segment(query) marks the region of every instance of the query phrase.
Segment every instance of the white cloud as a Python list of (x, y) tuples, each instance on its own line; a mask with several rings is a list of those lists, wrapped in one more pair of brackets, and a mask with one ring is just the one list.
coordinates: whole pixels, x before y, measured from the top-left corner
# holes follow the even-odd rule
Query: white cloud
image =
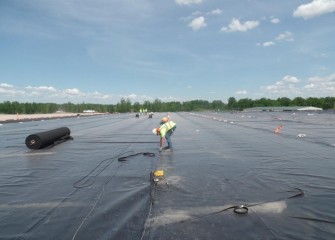
[(301, 17), (305, 19), (307, 19), (319, 16), (325, 14), (330, 13), (335, 11), (335, 0), (313, 0), (313, 1), (307, 4), (300, 5), (294, 12), (293, 15), (295, 17)]
[(266, 86), (260, 88), (262, 89), (266, 92), (271, 93), (275, 93), (282, 94), (286, 96), (288, 94), (297, 94), (301, 92), (300, 89), (295, 86), (296, 82), (297, 83), (301, 81), (297, 78), (293, 76), (287, 75), (288, 76), (284, 76), (281, 80), (276, 82), (275, 84)]
[(152, 97), (145, 95), (141, 95), (139, 99), (143, 101), (151, 101), (154, 99)]
[(175, 2), (179, 5), (189, 5), (196, 4), (200, 4), (204, 1), (202, 0), (175, 0)]
[(287, 31), (285, 32), (280, 34), (274, 39), (277, 41), (294, 41), (293, 34), (291, 32)]
[(288, 76), (284, 76), (284, 77), (281, 81), (285, 83), (297, 83), (301, 81), (297, 78), (293, 76), (287, 75)]
[(12, 85), (5, 83), (0, 83), (0, 87), (5, 88), (13, 88), (13, 85)]
[(315, 89), (316, 85), (312, 83), (306, 85), (302, 88), (307, 89), (312, 89), (310, 90)]
[(159, 98), (159, 99), (164, 102), (178, 101), (182, 100), (178, 97), (168, 96), (169, 97), (165, 97)]
[(107, 99), (111, 99), (113, 98), (112, 95), (99, 93), (100, 92), (96, 91), (92, 93), (88, 93), (87, 96), (90, 97), (94, 98), (95, 99), (101, 99), (105, 100)]
[(250, 30), (259, 26), (260, 25), (259, 21), (247, 21), (243, 23), (241, 23), (238, 19), (234, 18), (231, 21), (231, 22), (228, 27), (223, 27), (222, 26), (221, 31), (228, 32), (234, 32), (239, 31), (244, 32)]
[(222, 12), (222, 10), (218, 9), (214, 9), (214, 10), (207, 12), (196, 11), (194, 12), (189, 16), (179, 18), (183, 21), (186, 22), (193, 21), (188, 25), (194, 29), (192, 30), (198, 30), (195, 28), (199, 27), (199, 28), (207, 26), (207, 25), (205, 22), (206, 19), (202, 16), (207, 16), (220, 15)]
[(236, 91), (236, 94), (239, 95), (246, 95), (247, 93), (247, 91), (245, 90), (240, 90)]
[[(47, 102), (62, 103), (70, 101), (74, 103), (86, 102), (88, 103), (111, 104), (116, 104), (122, 98), (129, 98), (133, 102), (137, 101), (140, 102), (148, 101), (152, 101), (155, 99), (153, 97), (146, 95), (140, 95), (134, 94), (115, 96), (111, 94), (107, 94), (96, 91), (90, 92), (81, 92), (78, 88), (58, 89), (54, 87), (48, 86), (29, 86), (22, 88), (17, 87), (6, 83), (0, 83), (0, 101), (8, 101), (31, 102)], [(173, 97), (161, 98), (167, 100), (171, 99), (176, 100), (177, 98)]]
[(13, 96), (24, 95), (25, 93), (25, 91), (19, 89), (15, 89), (14, 86), (6, 83), (1, 83), (0, 86), (0, 91), (1, 95), (6, 96)]
[(290, 42), (294, 41), (293, 34), (291, 32), (287, 31), (285, 32), (280, 34), (273, 40), (275, 41), (268, 41), (263, 43), (259, 43), (256, 45), (261, 46), (267, 47), (270, 46), (275, 45), (275, 42)]
[(127, 96), (127, 98), (132, 99), (136, 99), (137, 97), (137, 95), (135, 94), (131, 94)]
[(335, 90), (335, 74), (330, 75), (325, 77), (317, 77), (317, 76), (309, 78), (308, 80), (308, 84), (307, 84), (302, 88), (309, 91), (310, 92), (320, 92), (326, 94), (328, 93), (329, 94), (333, 96), (334, 96)]
[(221, 15), (223, 11), (220, 9), (217, 9), (213, 10), (209, 13), (207, 14), (212, 15)]
[(73, 89), (66, 89), (62, 92), (66, 95), (69, 96), (81, 96), (85, 95), (84, 93), (80, 92), (80, 90), (76, 88), (71, 88)]
[(57, 92), (57, 91), (54, 87), (50, 86), (49, 87), (47, 86), (43, 86), (37, 87), (27, 86), (26, 89), (29, 90), (40, 92), (50, 93)]
[[(288, 97), (295, 97), (299, 96), (312, 97), (317, 97), (334, 96), (335, 90), (335, 73), (329, 76), (321, 77), (317, 76), (308, 78), (308, 80), (304, 82), (296, 77), (288, 75), (283, 77), (280, 81), (278, 81), (274, 84), (266, 86), (262, 86), (261, 89), (266, 93), (271, 94), (275, 94), (279, 97), (287, 96)], [(299, 86), (298, 83), (302, 83)]]
[(205, 23), (205, 19), (202, 15), (201, 17), (196, 18), (192, 20), (192, 21), (189, 25), (192, 29), (196, 31), (202, 28), (207, 26), (206, 21)]
[(77, 97), (81, 98), (86, 97), (84, 98), (95, 99), (110, 99), (113, 97), (110, 95), (106, 94), (102, 94), (96, 91), (92, 93), (84, 93), (79, 90), (80, 89), (74, 88), (70, 89), (58, 90), (54, 87), (50, 86), (27, 86), (26, 88), (25, 86), (27, 96), (39, 97), (40, 99), (45, 98), (51, 99), (52, 98), (62, 98), (62, 100), (71, 98), (72, 99)]
[(272, 18), (274, 19), (271, 19), (271, 23), (276, 24), (280, 23), (280, 19), (276, 18)]
[(271, 41), (267, 41), (269, 42), (265, 42), (261, 45), (265, 47), (271, 46), (276, 44), (275, 43)]

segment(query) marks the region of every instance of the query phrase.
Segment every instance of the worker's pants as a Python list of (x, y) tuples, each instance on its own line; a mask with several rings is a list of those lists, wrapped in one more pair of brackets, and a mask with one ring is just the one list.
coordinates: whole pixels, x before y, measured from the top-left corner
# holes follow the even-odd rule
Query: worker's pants
[(168, 147), (167, 145), (168, 148), (172, 148), (172, 144), (171, 137), (172, 133), (175, 131), (176, 127), (174, 127), (168, 131), (165, 136), (167, 143)]

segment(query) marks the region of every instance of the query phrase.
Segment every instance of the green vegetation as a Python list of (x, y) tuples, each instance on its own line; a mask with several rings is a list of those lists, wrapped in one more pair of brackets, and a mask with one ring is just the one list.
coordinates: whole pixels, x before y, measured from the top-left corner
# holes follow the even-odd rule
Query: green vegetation
[(215, 100), (211, 102), (203, 100), (196, 100), (181, 102), (162, 102), (161, 100), (157, 99), (152, 102), (146, 100), (142, 105), (138, 102), (133, 103), (128, 99), (122, 98), (119, 103), (114, 105), (110, 104), (90, 104), (88, 103), (74, 104), (70, 102), (62, 104), (48, 103), (23, 103), (6, 101), (0, 104), (0, 113), (7, 114), (16, 114), (53, 113), (57, 111), (80, 113), (86, 110), (93, 110), (97, 112), (118, 112), (122, 113), (131, 111), (138, 112), (142, 108), (149, 110), (147, 111), (158, 112), (197, 111), (203, 111), (208, 110), (215, 111), (238, 110), (242, 110), (246, 108), (259, 107), (278, 107), (301, 106), (311, 106), (326, 109), (334, 109), (335, 103), (335, 97), (315, 98), (312, 97), (305, 99), (301, 97), (294, 98), (293, 100), (285, 97), (276, 99), (276, 100), (264, 98), (253, 100), (248, 98), (236, 100), (234, 97), (229, 97), (227, 105), (220, 100)]

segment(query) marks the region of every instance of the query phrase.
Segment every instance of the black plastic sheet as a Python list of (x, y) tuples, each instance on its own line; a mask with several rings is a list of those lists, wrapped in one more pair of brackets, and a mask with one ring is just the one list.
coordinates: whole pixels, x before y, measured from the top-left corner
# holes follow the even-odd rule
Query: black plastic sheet
[[(335, 155), (335, 115), (331, 113), (263, 113), (203, 113), (199, 114), (181, 113), (170, 113), (170, 118), (179, 125), (172, 137), (174, 152), (159, 152), (159, 138), (150, 132), (158, 125), (162, 114), (156, 114), (152, 119), (144, 115), (134, 119), (134, 114), (127, 114), (6, 124), (0, 126), (1, 139), (0, 146), (0, 239), (175, 239), (335, 239), (335, 210), (333, 202), (335, 198)], [(68, 126), (75, 140), (54, 147), (37, 151), (28, 150), (21, 140), (30, 133), (47, 131), (64, 125)], [(150, 173), (156, 169), (164, 170), (166, 182), (162, 181), (155, 185), (150, 180)], [(245, 206), (249, 209), (247, 214), (235, 214), (231, 206)], [(280, 133), (273, 133), (278, 124), (283, 126)]]
[(48, 146), (55, 143), (57, 141), (63, 141), (70, 138), (70, 129), (66, 127), (62, 127), (55, 129), (37, 133), (35, 134), (30, 134), (30, 135), (26, 137), (25, 143), (28, 148), (33, 149), (40, 149)]

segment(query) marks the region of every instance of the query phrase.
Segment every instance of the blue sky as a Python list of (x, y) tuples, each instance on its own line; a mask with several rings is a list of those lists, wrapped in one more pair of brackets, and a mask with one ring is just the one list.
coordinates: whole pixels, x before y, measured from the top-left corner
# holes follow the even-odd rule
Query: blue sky
[(0, 0), (0, 101), (76, 103), (117, 103), (122, 97), (130, 98), (132, 102), (159, 99), (163, 101), (186, 101), (195, 99), (227, 101), (228, 97), (258, 99), (263, 97), (275, 99), (279, 97), (320, 97), (335, 96), (335, 0), (284, 0), (280, 1), (258, 0), (60, 0)]

